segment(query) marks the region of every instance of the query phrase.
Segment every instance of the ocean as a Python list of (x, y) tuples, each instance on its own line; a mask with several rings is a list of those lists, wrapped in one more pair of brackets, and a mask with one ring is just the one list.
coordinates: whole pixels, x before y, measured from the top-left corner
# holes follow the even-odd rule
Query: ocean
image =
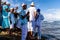
[(60, 40), (60, 21), (55, 21), (51, 22), (45, 21), (42, 23), (41, 31), (42, 35), (46, 37), (47, 39), (45, 40)]

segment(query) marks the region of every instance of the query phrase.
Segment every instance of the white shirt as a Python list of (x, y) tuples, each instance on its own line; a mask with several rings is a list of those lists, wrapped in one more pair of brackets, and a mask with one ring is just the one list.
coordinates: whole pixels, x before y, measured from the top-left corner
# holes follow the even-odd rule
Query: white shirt
[(29, 19), (30, 21), (35, 20), (34, 15), (35, 10), (36, 12), (36, 8), (35, 7), (31, 7), (27, 9), (29, 12)]

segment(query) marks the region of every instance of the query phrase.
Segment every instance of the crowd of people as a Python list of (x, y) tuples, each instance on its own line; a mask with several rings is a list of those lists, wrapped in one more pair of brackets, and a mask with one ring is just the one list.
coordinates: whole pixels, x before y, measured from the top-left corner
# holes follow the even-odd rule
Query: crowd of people
[[(22, 5), (21, 5), (22, 8), (21, 11), (19, 13), (17, 12), (18, 7), (15, 8), (10, 8), (10, 4), (8, 4), (5, 2), (2, 4), (2, 12), (0, 14), (2, 15), (2, 20), (1, 21), (2, 23), (0, 23), (0, 25), (3, 25), (1, 26), (3, 30), (4, 29), (4, 30), (8, 30), (9, 31), (10, 35), (12, 30), (10, 30), (16, 27), (22, 30), (22, 36), (21, 36), (21, 40), (26, 40), (26, 37), (27, 37), (27, 33), (29, 33), (29, 36), (32, 38), (32, 37), (34, 37), (36, 33), (38, 34), (38, 38), (40, 40), (41, 39), (41, 25), (42, 25), (42, 22), (44, 19), (43, 15), (39, 12), (42, 11), (38, 8), (37, 10), (33, 1), (33, 2), (31, 3), (29, 8), (27, 8), (27, 4), (24, 3), (22, 3)], [(37, 32), (36, 32), (37, 29)], [(1, 18), (0, 18), (1, 19)]]

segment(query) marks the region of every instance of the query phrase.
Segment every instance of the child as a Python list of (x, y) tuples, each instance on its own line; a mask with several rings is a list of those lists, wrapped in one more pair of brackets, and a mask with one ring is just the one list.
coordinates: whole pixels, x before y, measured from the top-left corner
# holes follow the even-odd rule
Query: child
[(35, 35), (36, 31), (36, 27), (37, 28), (38, 40), (42, 39), (41, 38), (41, 26), (42, 22), (44, 19), (43, 15), (40, 14), (40, 9), (37, 9), (37, 13), (35, 21), (34, 33)]

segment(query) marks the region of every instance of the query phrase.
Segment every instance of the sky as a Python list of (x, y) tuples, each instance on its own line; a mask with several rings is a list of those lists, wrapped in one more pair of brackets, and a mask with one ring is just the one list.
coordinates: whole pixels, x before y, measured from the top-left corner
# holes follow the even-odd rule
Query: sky
[(31, 2), (34, 2), (35, 4), (36, 9), (39, 8), (41, 9), (41, 13), (44, 17), (45, 19), (43, 20), (50, 21), (60, 21), (60, 0), (3, 0), (1, 1), (5, 1), (11, 4), (10, 8), (11, 6), (12, 8), (18, 6), (19, 7), (18, 11), (22, 10), (21, 9), (21, 5), (22, 3), (26, 3), (28, 6), (29, 9)]

